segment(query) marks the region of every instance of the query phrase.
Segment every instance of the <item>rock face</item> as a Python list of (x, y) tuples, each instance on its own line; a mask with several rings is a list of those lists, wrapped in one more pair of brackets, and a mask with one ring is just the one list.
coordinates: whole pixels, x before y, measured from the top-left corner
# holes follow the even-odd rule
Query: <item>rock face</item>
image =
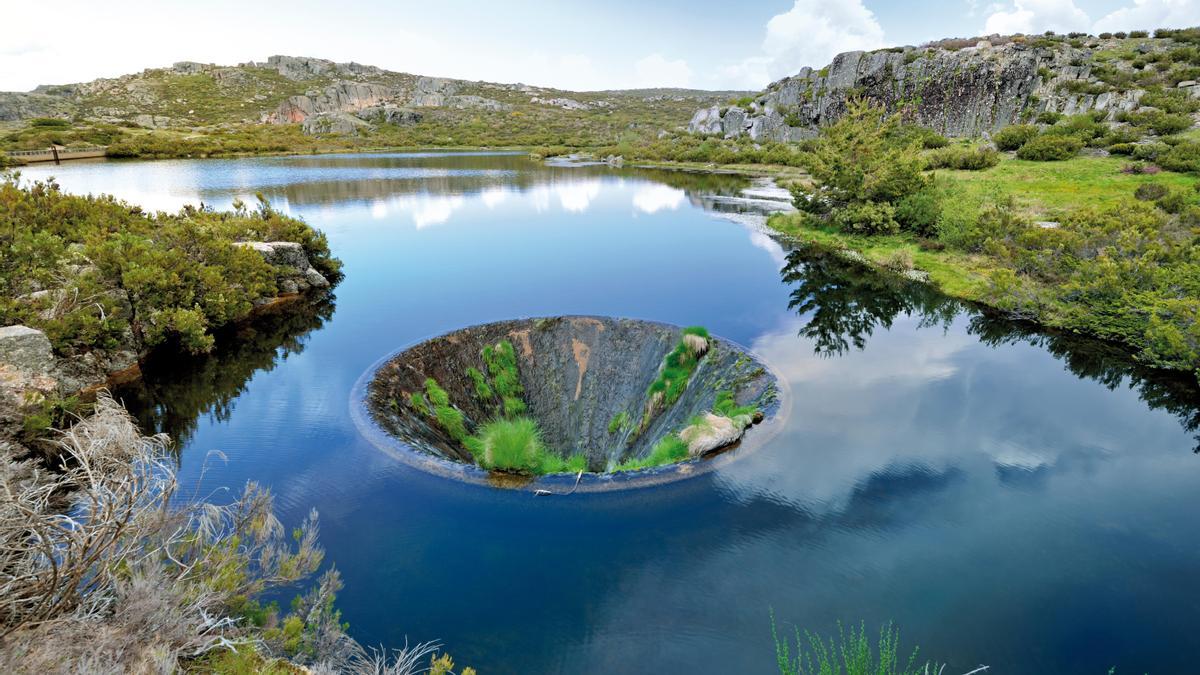
[(300, 243), (282, 241), (278, 242), (242, 242), (237, 245), (252, 249), (261, 254), (265, 261), (277, 269), (277, 285), (281, 293), (293, 294), (313, 289), (329, 288), (330, 283), (319, 271), (313, 268)]
[[(273, 112), (264, 116), (263, 121), (276, 124), (301, 123), (305, 134), (337, 133), (354, 134), (377, 123), (412, 125), (420, 122), (422, 116), (410, 108), (431, 107), (445, 107), (458, 109), (509, 110), (511, 106), (486, 97), (459, 93), (461, 82), (440, 78), (419, 77), (414, 79), (411, 87), (385, 85), (352, 81), (339, 81), (321, 90), (289, 97)], [(336, 74), (360, 74), (377, 69), (356, 64), (338, 64), (317, 59), (294, 59), (290, 57), (272, 57), (275, 67), (287, 77), (313, 76)]]
[(267, 121), (275, 123), (291, 123), (302, 122), (311, 116), (326, 113), (353, 112), (367, 107), (380, 105), (394, 96), (393, 90), (383, 86), (350, 82), (340, 82), (319, 92), (311, 92), (302, 96), (293, 96), (284, 101), (277, 110)]
[(1072, 94), (1070, 83), (1092, 84), (1092, 51), (1063, 44), (1042, 48), (1014, 42), (993, 46), (985, 40), (974, 47), (953, 50), (937, 48), (911, 48), (866, 52), (856, 51), (839, 54), (828, 67), (818, 70), (805, 68), (795, 75), (773, 83), (746, 107), (708, 108), (697, 111), (688, 126), (693, 133), (721, 135), (728, 139), (746, 135), (755, 140), (791, 141), (814, 137), (819, 127), (836, 121), (846, 110), (847, 99), (857, 95), (878, 102), (895, 111), (906, 110), (913, 121), (950, 136), (974, 136), (1025, 120), (1047, 110), (1071, 115), (1098, 109), (1112, 115), (1135, 108), (1143, 91)]
[[(707, 340), (707, 350), (678, 401), (665, 408), (656, 408), (639, 431), (651, 395), (648, 389), (658, 375), (664, 358), (682, 338), (680, 328), (651, 322), (599, 317), (563, 317), (502, 322), (471, 327), (415, 345), (379, 368), (368, 388), (368, 405), (375, 420), (385, 429), (421, 451), (469, 463), (472, 457), (408, 400), (407, 393), (422, 392), (426, 378), (434, 378), (464, 415), (469, 431), (496, 415), (493, 403), (477, 399), (475, 385), (467, 373), (470, 368), (487, 370), (480, 355), (484, 347), (506, 339), (514, 346), (528, 414), (538, 421), (546, 446), (565, 456), (579, 451), (587, 455), (591, 470), (603, 471), (614, 462), (646, 456), (658, 441), (687, 427), (691, 418), (711, 410), (719, 390), (731, 389), (740, 402), (775, 411), (775, 377), (752, 356), (734, 344), (718, 339)], [(726, 445), (733, 436), (709, 436), (701, 453)]]
[(0, 442), (12, 439), (21, 425), (26, 414), (38, 408), (43, 400), (57, 390), (58, 382), (53, 375), (55, 364), (50, 342), (43, 332), (21, 325), (0, 328)]

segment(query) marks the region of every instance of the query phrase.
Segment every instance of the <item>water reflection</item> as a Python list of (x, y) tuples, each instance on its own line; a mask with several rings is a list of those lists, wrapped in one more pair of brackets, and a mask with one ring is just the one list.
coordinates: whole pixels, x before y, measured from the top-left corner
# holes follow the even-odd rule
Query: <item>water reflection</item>
[[(876, 272), (861, 264), (812, 249), (796, 249), (789, 254), (780, 278), (793, 286), (788, 307), (805, 319), (797, 334), (812, 341), (816, 353), (829, 357), (845, 355), (850, 349), (863, 350), (876, 329), (891, 329), (899, 316), (915, 319), (917, 328), (940, 327), (946, 332), (956, 319), (966, 318), (966, 333), (991, 347), (1018, 344), (1033, 345), (1056, 357), (1075, 376), (1099, 382), (1110, 390), (1127, 387), (1138, 392), (1140, 399), (1152, 409), (1163, 409), (1175, 415), (1188, 433), (1200, 430), (1200, 389), (1187, 374), (1175, 374), (1139, 366), (1121, 346), (1069, 333), (1049, 331), (1028, 323), (1009, 320), (938, 293), (927, 285)], [(1200, 434), (1194, 451), (1200, 454)]]
[(201, 420), (207, 416), (217, 421), (225, 421), (231, 418), (235, 402), (244, 391), (249, 380), (258, 372), (268, 372), (285, 363), (290, 356), (304, 351), (307, 337), (320, 328), (332, 317), (335, 307), (333, 297), (319, 297), (312, 300), (301, 300), (270, 308), (243, 323), (218, 332), (215, 350), (208, 355), (189, 357), (174, 353), (156, 352), (143, 364), (143, 377), (138, 381), (126, 384), (114, 390), (114, 395), (125, 404), (146, 433), (169, 433), (178, 449), (186, 447)]

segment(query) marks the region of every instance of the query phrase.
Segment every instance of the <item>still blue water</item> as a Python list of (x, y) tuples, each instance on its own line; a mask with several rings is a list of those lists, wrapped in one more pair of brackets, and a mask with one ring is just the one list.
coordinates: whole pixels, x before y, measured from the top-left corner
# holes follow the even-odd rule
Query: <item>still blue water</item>
[[(25, 170), (27, 180), (53, 175), (71, 192), (110, 192), (154, 210), (200, 201), (221, 208), (260, 191), (278, 207), (325, 230), (347, 274), (333, 301), (310, 311), (271, 316), (226, 335), (219, 353), (205, 360), (161, 359), (146, 366), (146, 383), (121, 392), (145, 424), (177, 435), (181, 482), (189, 493), (221, 500), (250, 480), (272, 488), (285, 523), (297, 523), (311, 507), (320, 511), (322, 542), (347, 583), (337, 602), (353, 636), (368, 645), (440, 640), (458, 661), (487, 673), (770, 672), (775, 668), (769, 611), (783, 624), (829, 634), (842, 623), (894, 621), (923, 657), (951, 662), (948, 674), (988, 663), (998, 673), (1187, 672), (1199, 647), (1191, 624), (1200, 611), (1200, 525), (1195, 515), (1200, 459), (1193, 451), (1198, 398), (1187, 382), (1137, 370), (1118, 349), (995, 319), (919, 288), (888, 282), (845, 263), (789, 250), (751, 226), (715, 213), (710, 193), (736, 194), (745, 183), (733, 178), (542, 166), (519, 156), (426, 153), (76, 164)], [(367, 367), (389, 352), (442, 332), (497, 319), (555, 314), (602, 314), (699, 325), (756, 350), (789, 381), (792, 393), (789, 425), (769, 445), (710, 474), (653, 489), (549, 498), (454, 482), (401, 465), (360, 437), (349, 415), (351, 387)]]

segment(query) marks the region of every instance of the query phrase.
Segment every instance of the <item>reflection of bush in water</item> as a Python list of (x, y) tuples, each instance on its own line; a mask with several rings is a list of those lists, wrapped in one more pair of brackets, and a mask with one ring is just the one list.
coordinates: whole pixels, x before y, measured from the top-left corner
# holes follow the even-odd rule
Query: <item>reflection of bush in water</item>
[(335, 309), (333, 297), (307, 301), (301, 300), (270, 308), (245, 323), (217, 332), (216, 348), (208, 355), (193, 357), (163, 352), (151, 354), (143, 366), (141, 379), (115, 389), (114, 396), (123, 402), (146, 433), (167, 433), (174, 439), (176, 448), (184, 447), (196, 428), (200, 415), (211, 415), (220, 421), (228, 420), (232, 411), (231, 403), (244, 391), (247, 382), (256, 372), (273, 370), (278, 362), (304, 350), (307, 335), (322, 326), (332, 315)]
[[(1138, 391), (1140, 399), (1152, 409), (1162, 409), (1174, 414), (1189, 433), (1200, 429), (1200, 388), (1185, 376), (1148, 368), (1135, 362), (1128, 351), (1117, 345), (1078, 335), (1042, 329), (1031, 323), (1010, 320), (941, 294), (931, 286), (882, 272), (811, 246), (791, 251), (781, 274), (783, 281), (793, 285), (788, 308), (809, 319), (798, 334), (813, 341), (815, 352), (833, 357), (864, 348), (876, 327), (889, 328), (900, 314), (919, 318), (921, 327), (936, 326), (947, 328), (958, 316), (968, 316), (967, 332), (989, 346), (1024, 343), (1040, 347), (1059, 359), (1075, 376), (1096, 381), (1111, 390), (1126, 385)], [(1195, 451), (1200, 454), (1200, 434)]]

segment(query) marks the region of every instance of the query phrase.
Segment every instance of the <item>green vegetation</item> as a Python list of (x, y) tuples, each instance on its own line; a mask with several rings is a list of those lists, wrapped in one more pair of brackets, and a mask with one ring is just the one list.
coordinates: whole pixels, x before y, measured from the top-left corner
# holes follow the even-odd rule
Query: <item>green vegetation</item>
[(145, 214), (141, 209), (105, 196), (74, 196), (63, 193), (53, 181), (21, 185), (17, 176), (0, 177), (0, 325), (23, 324), (45, 331), (58, 353), (69, 354), (101, 349), (144, 350), (167, 342), (198, 353), (213, 347), (212, 329), (249, 316), (257, 299), (276, 295), (275, 272), (253, 249), (234, 245), (241, 240), (301, 242), (313, 266), (336, 280), (341, 264), (331, 256), (325, 237), (301, 221), (278, 213), (262, 198), (255, 212), (240, 204), (231, 213), (186, 207), (177, 214)]
[(1013, 151), (1017, 150), (1026, 143), (1038, 135), (1039, 131), (1037, 127), (1033, 125), (1012, 125), (1002, 129), (995, 134), (994, 140), (999, 150), (1008, 151)]
[(934, 169), (945, 168), (961, 170), (982, 170), (996, 166), (1001, 161), (997, 152), (989, 148), (977, 147), (952, 146), (932, 151), (925, 156), (927, 169)]
[(680, 462), (688, 457), (687, 444), (675, 434), (671, 433), (658, 441), (647, 456), (642, 458), (632, 458), (615, 466), (615, 471), (633, 471)]
[(921, 143), (905, 132), (898, 115), (888, 115), (882, 108), (861, 100), (851, 100), (846, 114), (835, 123), (823, 129), (820, 140), (807, 155), (807, 167), (816, 185), (796, 184), (792, 189), (796, 206), (809, 218), (826, 221), (845, 231), (868, 233), (892, 233), (901, 229), (922, 230), (929, 226), (922, 211), (912, 202), (925, 199), (932, 182), (924, 173), (924, 161), (920, 154)]
[(517, 473), (543, 474), (587, 471), (587, 458), (582, 454), (574, 454), (564, 459), (546, 448), (542, 442), (540, 429), (535, 421), (525, 416), (512, 419), (499, 419), (491, 421), (480, 428), (471, 443), (473, 455), (481, 468)]
[(632, 428), (631, 418), (627, 412), (621, 411), (612, 417), (608, 425), (608, 434), (615, 434)]
[(474, 367), (467, 367), (466, 374), (471, 382), (473, 395), (480, 403), (489, 404), (496, 417), (478, 426), (473, 434), (468, 430), (466, 416), (451, 400), (449, 393), (432, 377), (423, 381), (424, 393), (408, 393), (406, 397), (410, 407), (422, 416), (431, 418), (457, 443), (467, 450), (480, 467), (492, 471), (535, 475), (587, 471), (587, 457), (579, 452), (563, 458), (543, 443), (540, 429), (536, 421), (524, 415), (526, 410), (515, 351), (511, 342), (505, 340), (483, 348), (480, 355), (491, 377)]
[(1083, 142), (1073, 136), (1042, 134), (1031, 139), (1022, 145), (1017, 151), (1017, 157), (1024, 160), (1041, 161), (1059, 161), (1068, 159), (1075, 156), (1083, 146)]
[[(1200, 197), (1193, 179), (1182, 175), (1125, 172), (1118, 159), (1074, 158), (1050, 169), (1031, 161), (1011, 160), (985, 172), (948, 172), (939, 179), (918, 182), (910, 170), (898, 175), (902, 160), (885, 165), (873, 160), (839, 163), (832, 159), (841, 152), (850, 157), (865, 144), (879, 143), (876, 157), (910, 155), (910, 168), (918, 154), (911, 144), (888, 140), (889, 121), (878, 115), (851, 114), (823, 134), (813, 155), (831, 158), (813, 174), (821, 183), (797, 189), (797, 206), (809, 212), (772, 217), (772, 227), (830, 247), (852, 248), (880, 266), (893, 266), (900, 255), (951, 295), (985, 303), (1016, 316), (1126, 344), (1136, 350), (1138, 359), (1150, 365), (1200, 372), (1200, 263), (1194, 229), (1200, 221)], [(895, 217), (895, 192), (884, 188), (897, 184), (921, 185), (927, 200), (920, 210), (932, 218), (932, 230)], [(893, 214), (893, 225), (878, 217), (868, 228), (860, 220), (839, 216), (838, 209), (858, 214)], [(1044, 139), (1078, 139), (1077, 135), (1044, 133), (1027, 142), (1023, 149)], [(1059, 221), (1046, 226), (1035, 226), (1032, 219), (1050, 214)], [(1085, 120), (1069, 118), (1064, 128), (1087, 129)], [(1135, 189), (1151, 182), (1163, 187), (1141, 189), (1142, 202), (1134, 199)], [(816, 199), (827, 205), (825, 214), (811, 207)]]
[(425, 393), (432, 405), (433, 415), (438, 424), (457, 442), (466, 444), (469, 436), (465, 424), (465, 418), (462, 412), (452, 405), (448, 393), (432, 378), (427, 378), (424, 383)]
[(709, 335), (706, 329), (697, 326), (683, 329), (681, 339), (664, 359), (657, 378), (652, 382), (647, 391), (649, 399), (646, 414), (642, 423), (643, 429), (655, 412), (675, 403), (683, 393), (700, 359), (708, 351)]
[(753, 405), (737, 406), (733, 391), (727, 390), (722, 390), (717, 393), (713, 408), (713, 413), (730, 418), (734, 418), (744, 415), (752, 415), (758, 411), (757, 407)]
[(526, 406), (522, 398), (524, 391), (520, 381), (515, 351), (510, 341), (501, 341), (495, 345), (485, 347), (482, 353), (482, 357), (493, 380), (495, 394), (500, 397), (504, 413), (509, 418), (525, 413)]
[(475, 367), (468, 367), (467, 374), (473, 383), (476, 397), (482, 401), (488, 401), (494, 398), (495, 394), (485, 375)]
[(809, 631), (796, 628), (794, 637), (779, 636), (773, 612), (771, 618), (771, 631), (775, 646), (777, 664), (781, 675), (924, 675), (942, 672), (937, 664), (918, 662), (919, 647), (915, 647), (906, 661), (901, 660), (900, 652), (899, 629), (889, 623), (882, 625), (877, 642), (866, 634), (865, 621), (856, 628), (851, 626), (848, 631), (839, 623), (837, 635), (826, 639)]

